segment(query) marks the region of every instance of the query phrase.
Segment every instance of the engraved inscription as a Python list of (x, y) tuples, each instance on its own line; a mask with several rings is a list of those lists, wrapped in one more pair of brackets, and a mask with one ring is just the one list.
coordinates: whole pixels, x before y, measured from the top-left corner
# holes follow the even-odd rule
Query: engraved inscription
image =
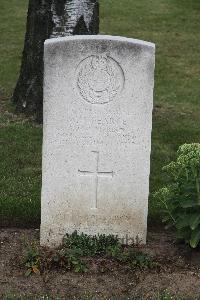
[(105, 104), (111, 101), (122, 91), (124, 84), (125, 79), (124, 78), (124, 74), (122, 69), (118, 62), (117, 62), (112, 58), (106, 55), (102, 55), (96, 56), (95, 55), (86, 58), (80, 63), (77, 69), (77, 84), (80, 94), (85, 101), (92, 104)]
[(109, 172), (100, 172), (99, 169), (99, 152), (95, 151), (91, 151), (96, 155), (96, 164), (95, 171), (83, 171), (79, 170), (77, 171), (81, 174), (79, 175), (94, 176), (95, 182), (95, 194), (93, 206), (92, 205), (91, 209), (97, 209), (98, 199), (98, 189), (99, 177), (113, 177), (113, 171)]

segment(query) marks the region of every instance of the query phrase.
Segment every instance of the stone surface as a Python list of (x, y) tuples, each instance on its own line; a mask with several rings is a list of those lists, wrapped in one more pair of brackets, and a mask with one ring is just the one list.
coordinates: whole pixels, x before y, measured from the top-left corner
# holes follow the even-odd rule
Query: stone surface
[(46, 40), (45, 45), (44, 116), (43, 161), (41, 235), (41, 244), (53, 247), (60, 244), (65, 233), (71, 233), (75, 230), (89, 234), (111, 234), (118, 235), (124, 243), (135, 241), (145, 243), (146, 237), (149, 184), (151, 139), (155, 46), (151, 43), (127, 38), (98, 35), (100, 36), (79, 36)]

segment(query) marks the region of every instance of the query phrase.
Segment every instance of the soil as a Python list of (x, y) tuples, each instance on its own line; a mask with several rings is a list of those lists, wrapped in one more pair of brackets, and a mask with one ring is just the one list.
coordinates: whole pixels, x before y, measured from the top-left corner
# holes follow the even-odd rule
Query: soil
[(44, 296), (47, 295), (52, 299), (85, 299), (86, 295), (90, 295), (91, 299), (114, 299), (118, 300), (123, 299), (158, 299), (158, 297), (165, 289), (172, 294), (183, 299), (200, 299), (200, 250), (192, 251), (184, 245), (177, 244), (173, 233), (162, 230), (153, 229), (149, 230), (147, 245), (141, 246), (141, 250), (153, 256), (160, 266), (152, 269), (139, 270), (141, 269), (132, 270), (125, 265), (115, 263), (111, 261), (107, 262), (107, 267), (102, 269), (97, 266), (102, 265), (106, 265), (103, 259), (96, 258), (90, 263), (91, 267), (87, 273), (82, 274), (62, 269), (57, 269), (49, 271), (39, 275), (34, 274), (29, 277), (25, 277), (25, 268), (22, 263), (25, 248), (23, 239), (34, 240), (39, 244), (39, 229), (30, 229), (2, 228), (0, 232), (0, 299), (10, 294), (15, 295), (24, 299), (45, 299)]

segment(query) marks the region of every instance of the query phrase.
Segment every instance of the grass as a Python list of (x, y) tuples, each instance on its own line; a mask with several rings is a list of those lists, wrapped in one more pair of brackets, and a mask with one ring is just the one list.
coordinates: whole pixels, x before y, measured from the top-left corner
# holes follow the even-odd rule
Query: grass
[(1, 34), (0, 53), (0, 90), (3, 89), (7, 94), (11, 93), (15, 85), (16, 81), (18, 77), (18, 73), (21, 61), (21, 55), (24, 38), (24, 35), (26, 23), (26, 12), (27, 8), (28, 0), (10, 0), (8, 1), (4, 0), (0, 0), (0, 30)]
[[(200, 27), (199, 16), (200, 4), (199, 0), (100, 0), (101, 10), (101, 33), (131, 37), (152, 41), (156, 44), (156, 60), (154, 110), (153, 123), (150, 186), (151, 193), (164, 184), (166, 180), (165, 175), (161, 172), (162, 167), (175, 157), (176, 151), (179, 145), (184, 143), (199, 142), (200, 138), (200, 117), (199, 92), (200, 80), (199, 75)], [(26, 122), (22, 119), (16, 119), (4, 112), (0, 118), (0, 155), (1, 159), (0, 174), (1, 179), (0, 186), (0, 208), (5, 218), (11, 221), (16, 217), (28, 226), (32, 222), (39, 222), (40, 208), (42, 129), (31, 122)], [(5, 94), (9, 95), (16, 83), (20, 64), (20, 59), (23, 43), (26, 19), (27, 0), (1, 0), (0, 8), (0, 31), (2, 31), (0, 49), (0, 91), (3, 90)], [(160, 217), (160, 203), (154, 203), (150, 194), (150, 217), (155, 220)]]
[[(174, 296), (167, 291), (165, 291), (161, 293), (158, 293), (158, 297), (154, 300), (184, 300), (180, 298)], [(22, 298), (21, 296), (17, 296), (13, 293), (7, 293), (7, 295), (3, 297), (3, 299), (1, 300), (28, 300), (26, 299), (28, 298)], [(124, 300), (141, 300), (144, 298), (140, 298), (132, 296), (123, 296), (125, 297), (119, 299)], [(76, 300), (92, 300), (95, 298), (88, 294), (78, 299), (73, 298)], [(48, 300), (61, 300), (58, 298), (54, 299), (48, 296), (49, 295), (45, 295), (41, 297), (41, 299)], [(33, 297), (29, 297), (28, 299), (30, 300), (37, 300)]]
[(41, 175), (41, 128), (37, 128), (32, 124), (14, 124), (0, 128), (0, 137), (3, 142), (0, 146), (1, 159), (0, 164), (0, 205), (2, 209), (4, 223), (11, 225), (14, 218), (15, 221), (13, 225), (22, 223), (26, 226), (40, 222), (40, 197)]

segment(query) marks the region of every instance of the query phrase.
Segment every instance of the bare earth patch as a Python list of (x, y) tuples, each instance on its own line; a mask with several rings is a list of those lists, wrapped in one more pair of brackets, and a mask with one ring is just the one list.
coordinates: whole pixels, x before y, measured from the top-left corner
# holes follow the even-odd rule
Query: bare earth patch
[(28, 278), (24, 276), (25, 270), (21, 263), (23, 258), (24, 249), (24, 238), (31, 240), (35, 240), (39, 244), (39, 230), (33, 229), (7, 229), (5, 228), (0, 231), (1, 250), (0, 251), (0, 299), (9, 293), (26, 298), (41, 299), (44, 295), (48, 295), (53, 299), (84, 299), (85, 295), (90, 295), (92, 299), (128, 299), (127, 296), (139, 299), (156, 299), (163, 290), (167, 290), (175, 295), (185, 299), (200, 299), (200, 255), (199, 251), (191, 251), (184, 246), (177, 245), (174, 241), (174, 237), (173, 233), (167, 233), (163, 231), (157, 231), (153, 230), (149, 232), (147, 245), (141, 248), (143, 251), (153, 255), (161, 267), (150, 270), (132, 270), (127, 266), (102, 259), (97, 258), (92, 261), (90, 270), (86, 273), (82, 274), (57, 269), (38, 275), (33, 275)]

